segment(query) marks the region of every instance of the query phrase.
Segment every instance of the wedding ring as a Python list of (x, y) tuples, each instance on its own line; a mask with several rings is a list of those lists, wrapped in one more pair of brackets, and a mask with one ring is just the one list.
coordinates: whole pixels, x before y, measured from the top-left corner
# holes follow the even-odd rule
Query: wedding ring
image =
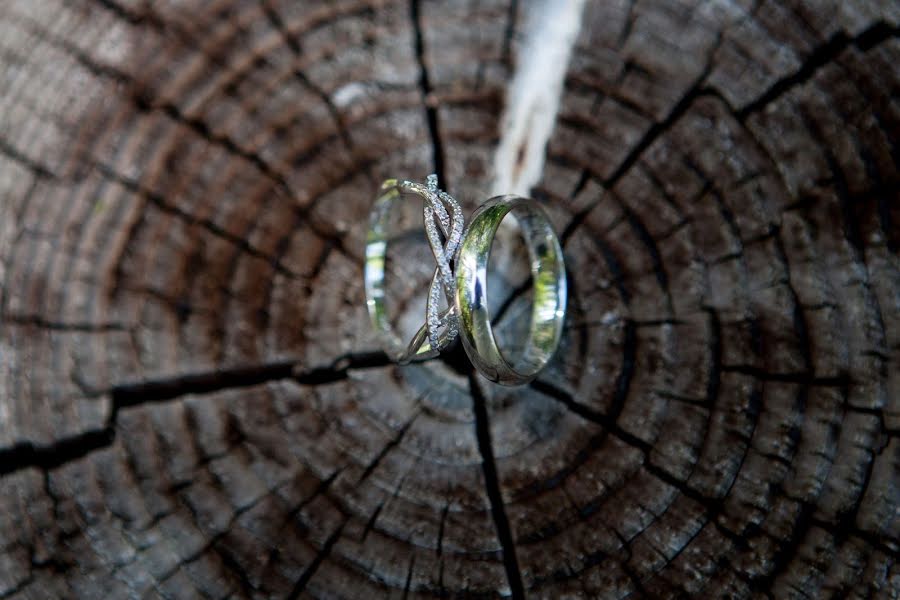
[[(506, 385), (521, 385), (534, 379), (552, 357), (559, 345), (566, 311), (567, 283), (562, 249), (546, 214), (534, 200), (514, 195), (492, 197), (476, 210), (462, 241), (456, 261), (456, 309), (459, 315), (461, 336), (467, 354), (477, 370), (489, 380)], [(513, 363), (509, 362), (498, 347), (492, 328), (487, 299), (487, 267), (492, 244), (501, 222), (507, 215), (515, 218), (519, 224), (529, 255), (533, 289), (532, 309), (528, 336), (521, 356)]]
[[(459, 203), (437, 187), (437, 177), (431, 174), (425, 184), (389, 179), (383, 183), (371, 213), (366, 243), (364, 274), (367, 305), (370, 318), (384, 348), (392, 359), (402, 364), (434, 357), (460, 336), (466, 353), (477, 370), (489, 380), (506, 385), (521, 385), (534, 379), (550, 360), (559, 345), (566, 311), (567, 283), (562, 249), (546, 214), (534, 200), (514, 195), (496, 196), (477, 209), (466, 232)], [(391, 325), (385, 306), (385, 272), (388, 243), (391, 239), (391, 208), (406, 192), (424, 198), (423, 218), (428, 241), (436, 263), (427, 297), (425, 322), (408, 343), (402, 342)], [(533, 291), (529, 329), (522, 354), (510, 362), (502, 352), (494, 335), (487, 302), (487, 271), (490, 252), (500, 224), (508, 215), (518, 222), (528, 252)], [(441, 294), (446, 299), (446, 308), (439, 310)]]
[[(455, 306), (455, 279), (450, 265), (461, 241), (464, 224), (461, 207), (450, 195), (438, 188), (436, 175), (430, 175), (425, 185), (408, 181), (385, 180), (371, 212), (366, 244), (366, 260), (364, 268), (365, 291), (370, 318), (383, 346), (392, 359), (403, 364), (436, 356), (458, 336), (458, 321)], [(391, 326), (385, 307), (385, 269), (388, 243), (391, 231), (391, 206), (401, 198), (403, 193), (411, 193), (424, 198), (424, 222), (428, 240), (437, 265), (434, 272), (426, 302), (426, 320), (408, 344), (404, 344)], [(441, 312), (438, 307), (442, 292), (447, 302), (447, 308)]]

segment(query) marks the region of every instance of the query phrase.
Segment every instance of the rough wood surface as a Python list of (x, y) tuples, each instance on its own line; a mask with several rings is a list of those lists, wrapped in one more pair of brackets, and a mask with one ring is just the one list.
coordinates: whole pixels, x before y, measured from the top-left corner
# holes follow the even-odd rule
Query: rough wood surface
[(567, 330), (560, 359), (530, 388), (501, 390), (473, 376), (457, 353), (423, 366), (396, 368), (377, 352), (364, 312), (361, 276), (363, 227), (376, 184), (385, 176), (420, 178), (434, 170), (469, 211), (484, 199), (527, 2), (141, 0), (3, 0), (0, 17), (0, 598), (422, 598), (435, 596), (793, 598), (900, 597), (900, 261), (900, 3), (875, 0), (753, 1), (594, 0), (587, 2), (542, 180), (534, 191), (562, 231), (572, 287)]

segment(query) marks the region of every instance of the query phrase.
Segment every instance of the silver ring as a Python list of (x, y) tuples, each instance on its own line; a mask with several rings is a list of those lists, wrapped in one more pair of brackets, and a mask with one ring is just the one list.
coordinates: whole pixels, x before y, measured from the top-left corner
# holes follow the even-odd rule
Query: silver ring
[[(450, 195), (438, 188), (436, 175), (430, 175), (425, 185), (408, 181), (385, 180), (371, 212), (366, 244), (366, 260), (364, 268), (365, 290), (369, 315), (383, 346), (392, 359), (403, 364), (436, 356), (458, 336), (458, 322), (455, 304), (455, 279), (450, 264), (456, 253), (462, 237), (464, 222), (460, 206)], [(412, 193), (420, 196), (425, 200), (423, 214), (427, 237), (437, 265), (432, 278), (426, 305), (426, 321), (408, 344), (404, 344), (391, 327), (385, 308), (385, 264), (390, 232), (390, 211), (392, 204), (400, 199), (403, 193)], [(447, 308), (441, 312), (438, 307), (442, 291), (446, 299)], [(441, 245), (441, 232), (446, 242)]]
[[(392, 359), (402, 364), (436, 356), (460, 334), (467, 355), (478, 371), (491, 381), (506, 385), (520, 385), (533, 380), (549, 361), (559, 345), (566, 311), (567, 285), (562, 249), (546, 214), (534, 200), (512, 195), (492, 197), (476, 211), (470, 224), (463, 235), (464, 222), (459, 204), (447, 193), (438, 189), (436, 176), (430, 175), (426, 185), (390, 179), (383, 183), (370, 216), (364, 271), (367, 306), (371, 320), (383, 346)], [(426, 232), (436, 264), (427, 299), (425, 321), (409, 343), (404, 344), (391, 327), (385, 307), (385, 265), (391, 227), (390, 208), (405, 193), (417, 194), (425, 200), (423, 215)], [(534, 291), (529, 332), (522, 355), (512, 364), (504, 357), (493, 334), (487, 300), (487, 267), (492, 245), (500, 223), (508, 214), (518, 221), (528, 250)], [(441, 312), (438, 307), (442, 292), (448, 306)]]
[[(534, 200), (514, 195), (492, 197), (476, 210), (463, 239), (456, 262), (456, 309), (459, 315), (462, 341), (468, 356), (479, 372), (491, 381), (506, 385), (521, 385), (534, 379), (552, 357), (559, 345), (566, 311), (567, 282), (562, 250), (546, 214)], [(529, 333), (522, 356), (514, 365), (507, 361), (498, 347), (492, 329), (487, 300), (487, 266), (492, 244), (500, 223), (508, 214), (517, 219), (528, 250), (534, 290)]]

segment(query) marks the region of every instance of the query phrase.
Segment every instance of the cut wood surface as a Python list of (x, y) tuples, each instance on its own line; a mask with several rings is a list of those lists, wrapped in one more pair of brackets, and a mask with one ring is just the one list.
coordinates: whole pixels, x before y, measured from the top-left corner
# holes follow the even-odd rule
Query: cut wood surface
[(3, 0), (0, 17), (0, 598), (657, 598), (898, 598), (900, 588), (900, 3), (880, 0), (587, 0), (570, 57), (540, 179), (530, 193), (546, 207), (564, 244), (571, 290), (566, 329), (559, 355), (537, 381), (523, 388), (495, 387), (476, 375), (460, 349), (418, 366), (395, 367), (380, 352), (366, 315), (362, 282), (365, 225), (376, 187), (386, 176), (420, 180), (433, 171), (469, 214), (491, 191), (505, 112), (532, 1), (233, 0)]

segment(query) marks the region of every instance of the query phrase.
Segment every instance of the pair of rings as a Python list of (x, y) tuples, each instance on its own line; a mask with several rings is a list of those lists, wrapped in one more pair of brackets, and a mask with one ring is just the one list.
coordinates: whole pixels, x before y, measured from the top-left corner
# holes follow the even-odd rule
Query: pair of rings
[[(521, 385), (534, 379), (552, 357), (559, 345), (566, 311), (567, 285), (562, 249), (546, 214), (534, 200), (516, 195), (495, 196), (477, 208), (467, 229), (460, 206), (452, 196), (438, 188), (436, 175), (430, 175), (425, 184), (389, 179), (383, 183), (372, 209), (367, 237), (364, 273), (367, 307), (373, 325), (387, 354), (401, 364), (435, 357), (459, 336), (470, 360), (478, 371), (489, 380), (506, 385)], [(436, 265), (427, 296), (425, 321), (409, 343), (403, 343), (389, 322), (385, 302), (385, 280), (387, 247), (391, 239), (391, 208), (405, 194), (414, 194), (424, 199), (424, 226)], [(527, 339), (520, 357), (511, 362), (503, 354), (494, 335), (487, 300), (487, 267), (493, 241), (501, 223), (509, 215), (518, 222), (528, 253), (533, 289), (532, 307)], [(440, 309), (441, 294), (446, 299), (446, 308)]]

